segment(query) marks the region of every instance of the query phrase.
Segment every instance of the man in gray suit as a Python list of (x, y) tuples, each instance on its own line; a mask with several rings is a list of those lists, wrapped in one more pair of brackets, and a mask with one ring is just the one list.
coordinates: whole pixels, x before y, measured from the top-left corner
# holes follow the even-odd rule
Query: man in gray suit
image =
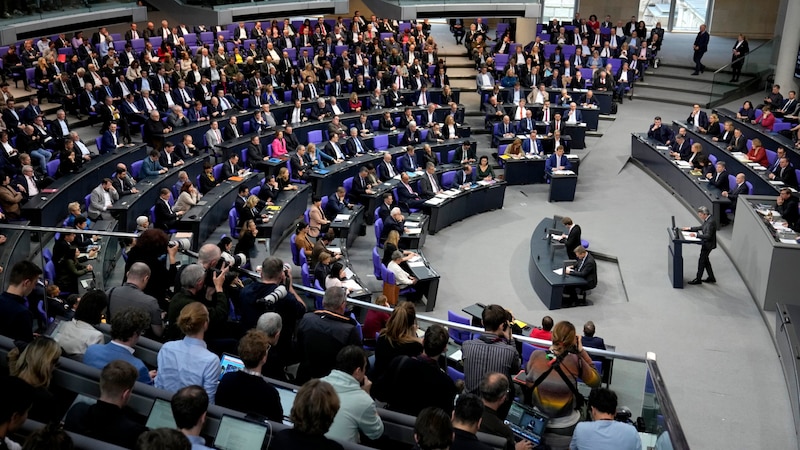
[(101, 219), (108, 220), (112, 219), (111, 213), (107, 211), (119, 197), (118, 192), (112, 187), (112, 182), (109, 178), (105, 178), (100, 185), (99, 185), (91, 192), (88, 212), (91, 219), (96, 221)]
[[(716, 282), (710, 262), (709, 257), (710, 253), (716, 246), (716, 226), (707, 207), (700, 207), (698, 210), (698, 215), (703, 222), (701, 226), (691, 227), (682, 227), (683, 231), (692, 231), (691, 237), (696, 237), (701, 240), (701, 250), (698, 264), (697, 277), (688, 283), (696, 286), (703, 282), (712, 283)], [(705, 269), (708, 275), (706, 279), (701, 278)]]

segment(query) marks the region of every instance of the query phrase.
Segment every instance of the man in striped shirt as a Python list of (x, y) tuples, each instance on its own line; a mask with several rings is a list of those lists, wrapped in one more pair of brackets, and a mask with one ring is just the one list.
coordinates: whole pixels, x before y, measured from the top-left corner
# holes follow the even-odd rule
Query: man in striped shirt
[[(521, 359), (513, 340), (510, 321), (512, 315), (500, 305), (489, 305), (483, 310), (482, 319), (485, 331), (478, 338), (466, 341), (462, 345), (462, 350), (465, 378), (465, 384), (467, 392), (478, 394), (481, 380), (485, 373), (498, 372), (507, 376), (509, 380), (509, 386), (513, 386), (511, 378), (520, 371)], [(505, 404), (502, 410), (507, 412), (509, 408)], [(513, 399), (514, 395), (509, 395), (508, 399)]]

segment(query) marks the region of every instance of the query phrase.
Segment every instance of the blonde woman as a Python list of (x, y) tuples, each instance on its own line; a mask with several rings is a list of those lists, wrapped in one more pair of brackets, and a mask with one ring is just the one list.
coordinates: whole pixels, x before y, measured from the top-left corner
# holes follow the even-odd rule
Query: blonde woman
[(403, 302), (397, 306), (391, 314), (386, 326), (380, 333), (376, 343), (375, 354), (375, 364), (373, 375), (376, 379), (381, 377), (391, 362), (395, 357), (404, 355), (413, 357), (421, 354), (423, 350), (422, 341), (416, 334), (417, 327), (415, 305), (411, 302)]
[(60, 419), (56, 415), (56, 408), (52, 408), (55, 401), (53, 394), (48, 390), (56, 364), (62, 353), (62, 349), (56, 341), (48, 337), (41, 337), (33, 340), (21, 353), (18, 348), (13, 348), (8, 354), (8, 360), (9, 374), (22, 380), (35, 389), (33, 405), (28, 415), (30, 419), (47, 423), (54, 419)]

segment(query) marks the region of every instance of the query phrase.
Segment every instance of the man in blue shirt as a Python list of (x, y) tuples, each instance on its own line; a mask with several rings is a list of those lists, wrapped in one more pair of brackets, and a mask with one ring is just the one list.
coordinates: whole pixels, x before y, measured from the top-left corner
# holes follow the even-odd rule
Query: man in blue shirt
[(27, 307), (25, 297), (31, 294), (37, 283), (42, 271), (38, 266), (28, 261), (20, 261), (13, 266), (9, 278), (9, 285), (6, 291), (0, 294), (0, 335), (6, 336), (16, 341), (31, 342), (33, 338), (32, 328), (33, 324), (33, 315)]
[(112, 340), (106, 344), (96, 344), (88, 347), (83, 359), (83, 363), (102, 370), (107, 364), (115, 360), (123, 360), (133, 365), (138, 371), (138, 381), (148, 384), (152, 384), (156, 371), (149, 371), (143, 362), (133, 355), (134, 347), (145, 330), (149, 330), (151, 325), (150, 315), (140, 308), (131, 307), (115, 313), (111, 320), (111, 334)]
[(160, 155), (159, 151), (154, 149), (150, 151), (149, 155), (143, 161), (141, 166), (140, 171), (141, 178), (154, 177), (164, 173), (168, 171), (168, 169), (161, 166), (159, 160)]
[(570, 445), (570, 450), (581, 450), (585, 449), (600, 450), (642, 450), (642, 444), (637, 430), (633, 425), (615, 420), (617, 404), (617, 396), (613, 391), (603, 388), (592, 389), (588, 401), (592, 418), (592, 422), (579, 422), (576, 427)]
[(200, 435), (205, 423), (207, 409), (209, 404), (209, 398), (203, 387), (196, 385), (191, 385), (180, 389), (171, 399), (171, 408), (177, 429), (180, 431), (188, 438), (192, 445), (192, 450), (213, 450), (205, 444), (205, 439)]

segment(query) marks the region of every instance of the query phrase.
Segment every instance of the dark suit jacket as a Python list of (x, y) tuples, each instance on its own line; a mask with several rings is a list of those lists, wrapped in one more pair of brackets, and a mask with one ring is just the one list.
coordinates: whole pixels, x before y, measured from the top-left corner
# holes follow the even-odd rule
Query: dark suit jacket
[(229, 161), (224, 161), (222, 168), (220, 178), (217, 182), (220, 182), (226, 180), (232, 176), (238, 175), (238, 172), (242, 167), (238, 164), (235, 165), (234, 170), (231, 169), (231, 165)]
[(345, 144), (346, 153), (348, 157), (352, 157), (357, 155), (358, 149), (356, 145), (355, 140), (359, 140), (363, 151), (366, 152), (370, 151), (369, 147), (366, 144), (359, 136), (354, 138), (350, 137)]
[(574, 225), (569, 232), (567, 236), (563, 241), (565, 245), (569, 259), (576, 259), (574, 249), (581, 245), (581, 229), (579, 225)]
[(734, 137), (731, 139), (730, 146), (732, 146), (731, 152), (738, 152), (747, 153), (747, 149), (746, 145), (747, 139), (743, 134), (738, 139), (738, 140)]
[(708, 49), (709, 38), (709, 34), (706, 30), (706, 32), (698, 33), (694, 42), (695, 46), (699, 47), (698, 51), (702, 53), (706, 52)]
[(127, 195), (131, 193), (131, 189), (135, 187), (131, 180), (130, 176), (127, 176), (123, 179), (116, 177), (112, 177), (112, 185), (119, 195), (120, 196)]
[(327, 204), (325, 208), (325, 215), (328, 220), (333, 220), (338, 214), (342, 214), (348, 212), (347, 206), (345, 202), (339, 200), (338, 196), (335, 193), (330, 195)]
[(728, 180), (728, 173), (725, 169), (723, 172), (719, 173), (718, 177), (716, 171), (712, 174), (712, 178), (709, 181), (710, 184), (715, 186), (721, 190), (727, 190), (729, 181)]
[(590, 253), (587, 253), (583, 261), (579, 261), (574, 265), (575, 269), (571, 274), (571, 275), (580, 277), (586, 280), (585, 290), (592, 289), (597, 286), (597, 268), (596, 263), (593, 257)]
[(701, 239), (703, 248), (708, 250), (716, 248), (716, 226), (712, 216), (708, 216), (701, 226), (691, 227), (689, 231), (697, 232), (697, 238)]
[(399, 144), (403, 146), (412, 145), (417, 145), (421, 143), (421, 134), (419, 129), (413, 132), (408, 128), (404, 133)]
[(169, 230), (174, 224), (178, 216), (173, 212), (171, 212), (169, 207), (164, 201), (159, 198), (155, 204), (155, 220), (154, 227), (159, 228), (165, 230)]
[[(377, 171), (380, 181), (386, 181), (392, 178), (389, 174), (389, 170), (385, 161), (381, 161), (377, 167)], [(400, 172), (394, 167), (392, 167), (393, 173), (396, 175)]]
[(800, 213), (798, 210), (798, 201), (794, 196), (790, 196), (788, 200), (784, 201), (783, 205), (776, 206), (776, 210), (781, 214), (782, 218), (786, 220), (793, 229), (796, 229), (797, 224), (800, 220)]
[(367, 185), (369, 184), (369, 180), (365, 178), (362, 179), (358, 174), (353, 179), (352, 187), (349, 195), (352, 201), (362, 203), (366, 200), (365, 196), (366, 196)]
[[(700, 111), (699, 114), (699, 119), (698, 123), (701, 128), (708, 128), (709, 121), (708, 116), (705, 111)], [(694, 124), (694, 120), (691, 114), (687, 117), (686, 122), (687, 124), (692, 125)]]
[(85, 403), (79, 403), (70, 409), (65, 420), (65, 429), (100, 440), (127, 448), (135, 447), (138, 436), (148, 429), (141, 423), (142, 419), (137, 417), (131, 410), (120, 408), (115, 405), (98, 400), (93, 406)]
[(378, 208), (378, 214), (379, 218), (383, 220), (385, 222), (390, 215), (391, 210), (392, 206), (388, 205), (384, 202), (382, 202)]
[(796, 189), (798, 186), (798, 182), (795, 169), (790, 165), (783, 169), (783, 173), (781, 176), (781, 171), (782, 171), (780, 167), (773, 172), (777, 180), (783, 181), (786, 185)]
[[(434, 192), (432, 184), (429, 178), (427, 173), (424, 173), (420, 181), (420, 196), (425, 199), (429, 199), (435, 196), (436, 192)], [(438, 185), (439, 189), (442, 189), (441, 181), (435, 173), (433, 176), (436, 178), (436, 182)]]
[(235, 138), (234, 134), (233, 129), (235, 127), (238, 132), (238, 136), (241, 137), (243, 134), (242, 130), (239, 128), (238, 124), (234, 126), (233, 124), (229, 123), (225, 128), (223, 131), (223, 139), (226, 141), (230, 140)]
[[(309, 168), (309, 166), (305, 159), (300, 157), (295, 153), (290, 157), (291, 170), (294, 177), (299, 179), (307, 177), (307, 173), (305, 173)], [(298, 173), (304, 172), (302, 176)]]
[(166, 152), (162, 149), (160, 153), (159, 159), (159, 163), (164, 167), (167, 168), (171, 168), (175, 167), (175, 162), (179, 160), (180, 159), (176, 154), (174, 151), (170, 157), (172, 163), (168, 163), (167, 160)]

